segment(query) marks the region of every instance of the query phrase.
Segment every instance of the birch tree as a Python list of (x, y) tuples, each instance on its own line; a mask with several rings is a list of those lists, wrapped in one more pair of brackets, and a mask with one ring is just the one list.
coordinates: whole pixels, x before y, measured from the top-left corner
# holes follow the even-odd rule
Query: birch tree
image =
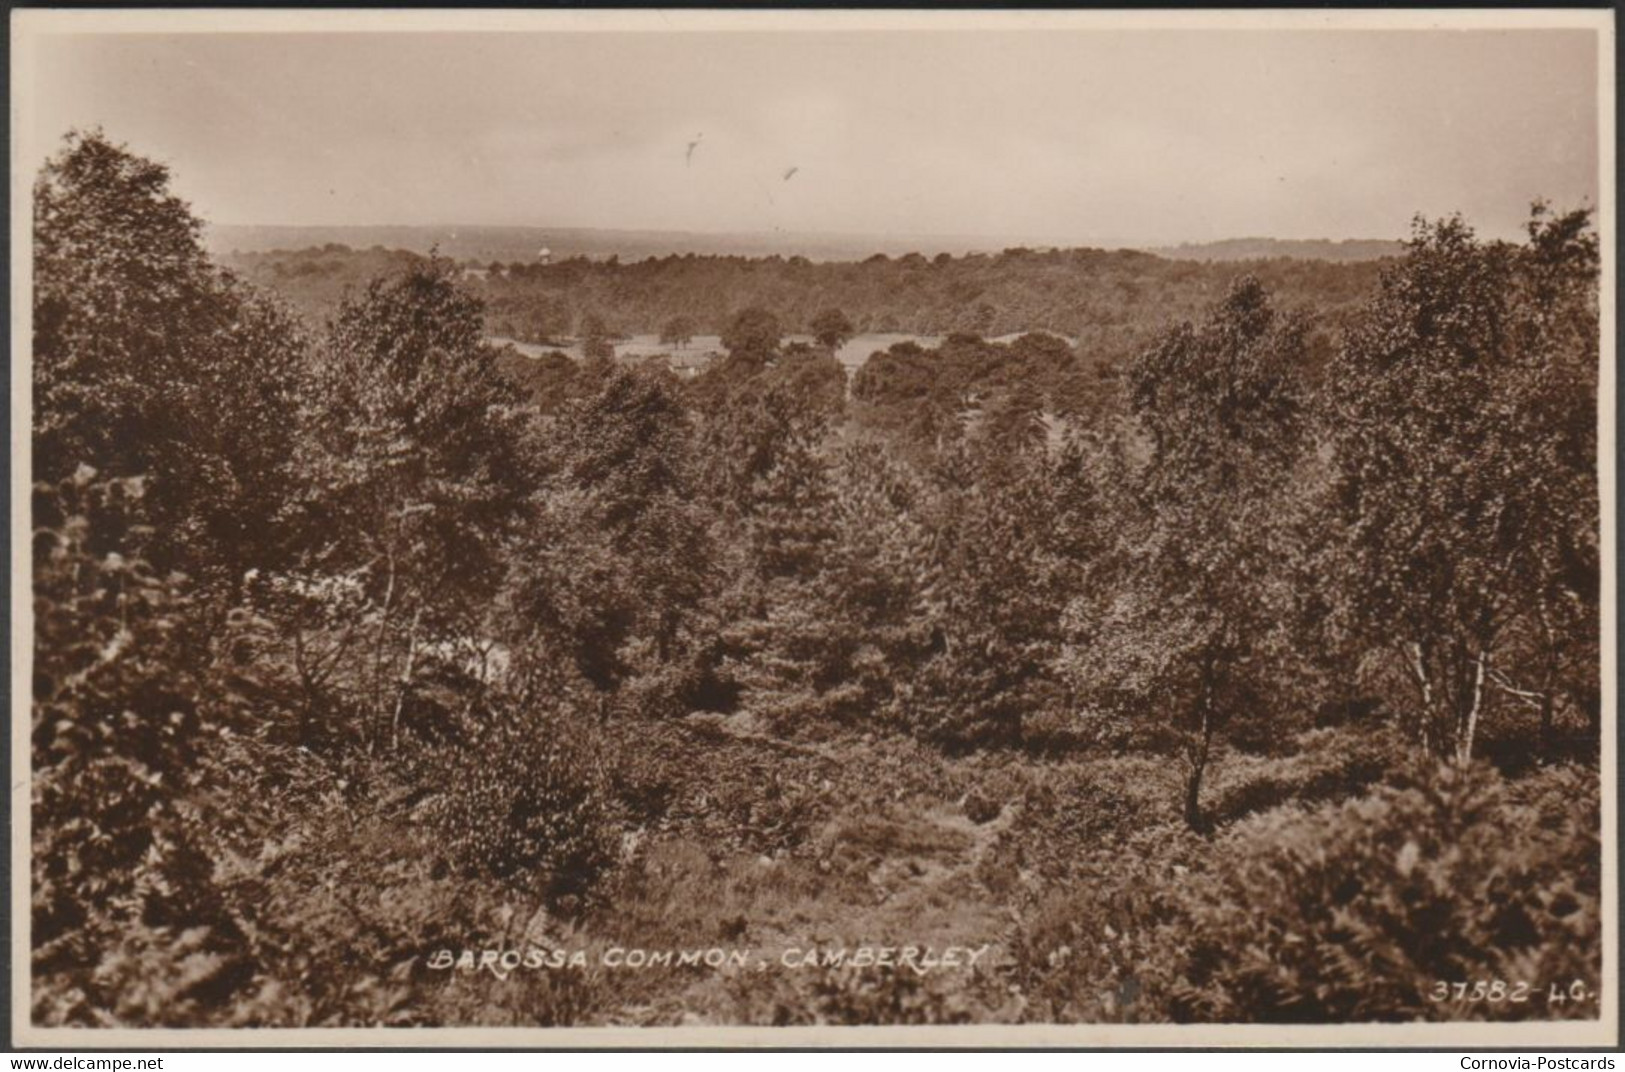
[(1200, 790), (1227, 727), (1237, 718), (1267, 713), (1273, 650), (1281, 641), (1288, 595), (1281, 567), (1291, 557), (1278, 509), (1302, 447), (1303, 401), (1296, 376), (1304, 358), (1306, 325), (1274, 310), (1257, 280), (1240, 281), (1203, 325), (1174, 328), (1130, 368), (1130, 404), (1143, 462), (1117, 474), (1127, 485), (1113, 498), (1118, 545), (1091, 579), (1093, 589), (1068, 609), (1068, 664), (1072, 687), (1089, 704), (1152, 723), (1172, 736), (1184, 761), (1182, 812), (1193, 829), (1204, 825)]
[(1485, 723), (1504, 701), (1554, 704), (1557, 671), (1567, 649), (1594, 629), (1596, 540), (1594, 448), (1595, 364), (1595, 246), (1582, 213), (1553, 220), (1537, 209), (1528, 246), (1481, 242), (1460, 218), (1417, 223), (1405, 259), (1389, 273), (1329, 369), (1326, 398), (1336, 469), (1334, 496), (1343, 530), (1343, 576), (1334, 578), (1355, 628), (1410, 682), (1409, 720), (1420, 751), (1468, 762)]

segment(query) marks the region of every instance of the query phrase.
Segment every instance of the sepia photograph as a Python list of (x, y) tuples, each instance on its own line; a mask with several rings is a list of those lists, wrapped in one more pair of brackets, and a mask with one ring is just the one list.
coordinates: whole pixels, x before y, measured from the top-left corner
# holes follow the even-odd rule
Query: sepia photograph
[(15, 1047), (660, 1047), (1617, 1046), (1618, 1035), (1614, 483), (1614, 20), (1612, 11), (26, 10), (11, 11), (11, 1037)]

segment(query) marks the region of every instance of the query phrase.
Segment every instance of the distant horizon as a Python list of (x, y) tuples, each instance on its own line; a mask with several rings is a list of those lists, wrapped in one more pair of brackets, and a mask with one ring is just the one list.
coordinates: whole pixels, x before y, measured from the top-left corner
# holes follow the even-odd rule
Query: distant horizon
[[(620, 240), (638, 248), (621, 256), (639, 260), (671, 256), (805, 256), (816, 261), (860, 259), (870, 256), (996, 255), (1008, 249), (1126, 251), (1152, 253), (1195, 251), (1250, 244), (1271, 245), (1287, 248), (1322, 246), (1336, 248), (1393, 247), (1396, 252), (1406, 237), (1363, 236), (1295, 238), (1256, 234), (1166, 242), (1136, 241), (1124, 238), (1048, 238), (1030, 235), (917, 234), (832, 231), (772, 231), (657, 229), (525, 224), (218, 224), (205, 221), (205, 244), (219, 253), (257, 254), (279, 250), (292, 252), (333, 241), (348, 245), (384, 245), (378, 239), (392, 234), (407, 244), (391, 247), (421, 253), (416, 247), (440, 238), (465, 239), (472, 242), (502, 238), (548, 243), (550, 235), (568, 245), (572, 242), (594, 242), (600, 248), (592, 253), (568, 249), (549, 251), (562, 259), (575, 256), (603, 259), (617, 253), (603, 247)], [(727, 244), (752, 245), (770, 251), (747, 253), (721, 248)], [(664, 238), (678, 243), (665, 251), (652, 247)], [(713, 249), (681, 248), (685, 246), (717, 246)], [(466, 254), (462, 259), (490, 259)], [(805, 253), (795, 243), (806, 243)]]
[[(840, 238), (870, 238), (897, 241), (928, 239), (978, 240), (987, 242), (1028, 241), (1055, 248), (1140, 248), (1150, 246), (1210, 245), (1241, 241), (1265, 241), (1285, 243), (1330, 242), (1334, 243), (1403, 242), (1405, 234), (1392, 237), (1374, 234), (1341, 237), (1333, 235), (1293, 236), (1258, 233), (1236, 234), (1213, 238), (1142, 241), (1119, 237), (1072, 236), (1046, 239), (1036, 235), (1005, 235), (1001, 233), (880, 231), (825, 229), (798, 230), (778, 229), (769, 230), (716, 228), (652, 228), (574, 224), (434, 222), (422, 223), (372, 222), (346, 223), (270, 223), (203, 220), (206, 229), (261, 230), (501, 230), (572, 233), (693, 235), (710, 237), (769, 236)], [(1562, 210), (1571, 206), (1553, 206)]]

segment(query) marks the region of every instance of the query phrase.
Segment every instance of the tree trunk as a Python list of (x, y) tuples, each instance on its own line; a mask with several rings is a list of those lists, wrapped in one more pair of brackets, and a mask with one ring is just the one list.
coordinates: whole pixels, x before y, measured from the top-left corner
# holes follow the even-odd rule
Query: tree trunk
[(305, 654), (303, 629), (295, 627), (293, 634), (295, 670), (300, 682), (301, 692), (297, 732), (299, 745), (307, 746), (311, 744), (311, 732), (315, 691), (314, 681)]
[(1560, 659), (1560, 647), (1544, 605), (1540, 605), (1539, 613), (1546, 655), (1539, 710), (1538, 754), (1543, 762), (1550, 761), (1554, 744), (1555, 700)]
[(399, 683), (391, 724), (391, 752), (398, 750), (400, 723), (406, 698), (411, 686), (411, 680), (415, 665), (419, 626), (421, 621), (422, 607), (415, 610), (409, 636), (408, 652)]
[(1202, 781), (1209, 758), (1213, 733), (1211, 690), (1204, 684), (1204, 694), (1200, 705), (1201, 717), (1198, 741), (1190, 750), (1188, 757), (1190, 765), (1186, 780), (1184, 803), (1184, 819), (1191, 829), (1200, 832), (1206, 829), (1201, 809), (1200, 796)]
[(1411, 644), (1412, 667), (1419, 690), (1421, 702), (1421, 711), (1419, 721), (1419, 733), (1423, 754), (1432, 753), (1431, 725), (1434, 717), (1432, 685), (1427, 672), (1422, 646), (1419, 641)]
[(1554, 713), (1554, 696), (1550, 682), (1541, 697), (1539, 709), (1538, 754), (1543, 762), (1549, 762), (1552, 757)]
[(381, 721), (383, 706), (382, 692), (384, 673), (383, 669), (389, 617), (393, 605), (396, 578), (393, 555), (388, 557), (388, 573), (385, 596), (379, 619), (375, 642), (374, 659), (370, 700), (367, 715), (367, 745), (369, 754), (375, 754), (381, 731)]
[(1470, 704), (1465, 714), (1457, 743), (1457, 762), (1463, 766), (1470, 762), (1474, 740), (1483, 702), (1485, 674), (1486, 676), (1487, 652), (1481, 651), (1476, 658)]

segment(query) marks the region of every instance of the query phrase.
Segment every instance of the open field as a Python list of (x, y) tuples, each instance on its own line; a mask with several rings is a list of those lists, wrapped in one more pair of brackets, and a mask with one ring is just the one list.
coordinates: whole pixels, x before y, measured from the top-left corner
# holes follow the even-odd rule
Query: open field
[[(643, 334), (613, 341), (617, 357), (636, 358), (666, 355), (691, 356), (719, 355), (724, 353), (720, 337), (715, 335), (697, 335), (683, 346), (661, 342), (658, 335)], [(902, 333), (865, 333), (844, 341), (835, 351), (836, 359), (850, 371), (855, 371), (875, 352), (885, 350), (898, 343), (911, 342), (926, 348), (934, 347), (940, 343), (940, 337)], [(492, 336), (489, 340), (496, 345), (511, 345), (521, 353), (532, 357), (557, 351), (578, 360), (583, 356), (580, 340), (572, 340), (562, 346), (549, 346)], [(786, 335), (786, 342), (814, 343), (810, 335)]]

